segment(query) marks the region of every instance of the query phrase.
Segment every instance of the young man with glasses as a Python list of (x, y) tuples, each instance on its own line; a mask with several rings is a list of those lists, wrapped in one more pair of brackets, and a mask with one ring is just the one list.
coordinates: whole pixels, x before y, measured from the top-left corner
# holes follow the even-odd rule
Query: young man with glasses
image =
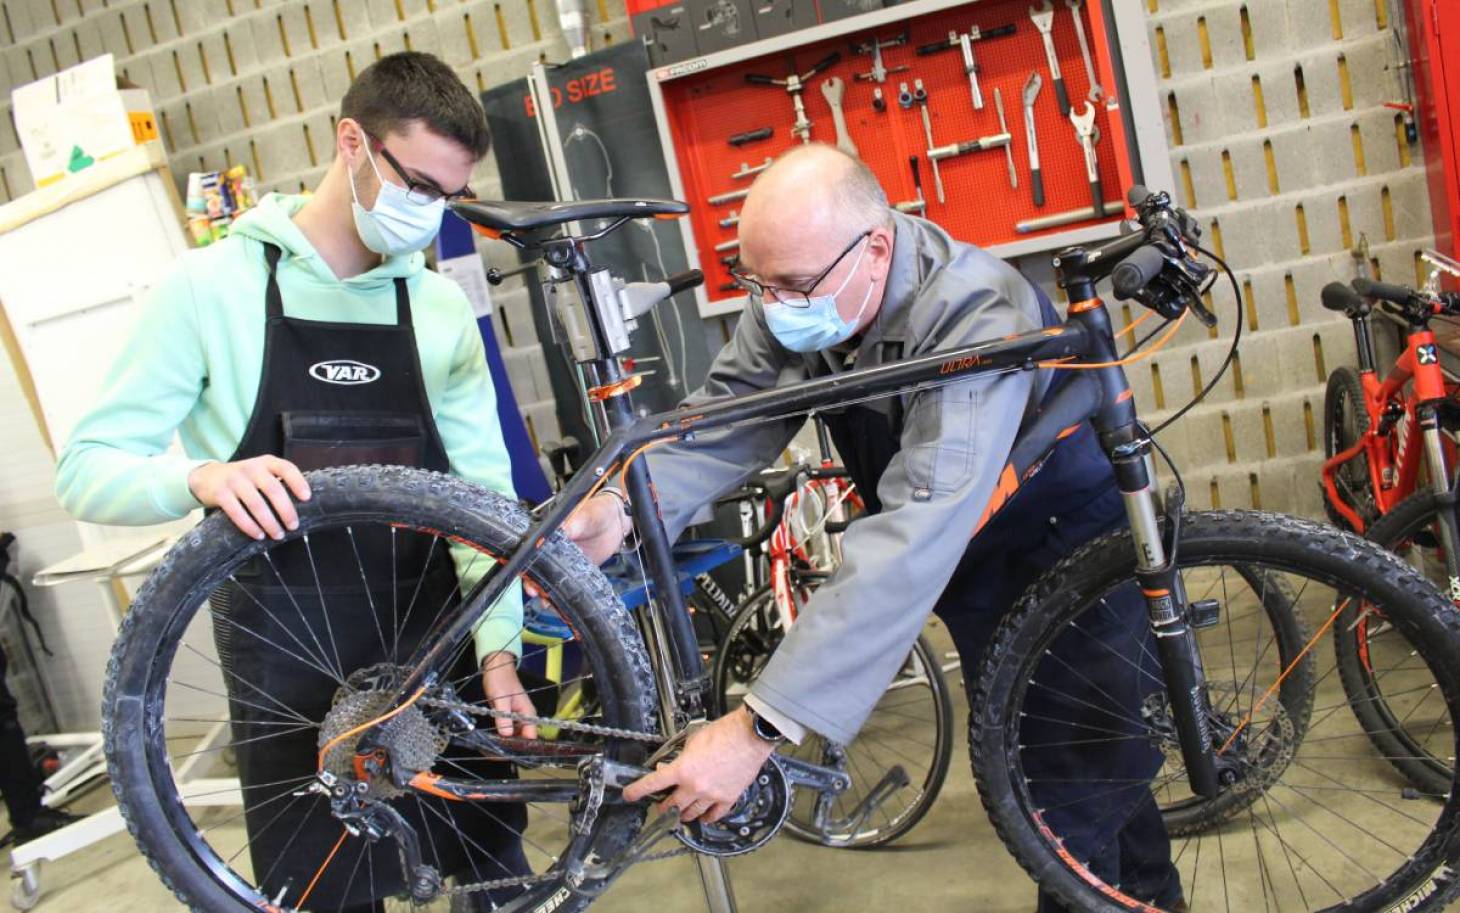
[[(511, 495), (510, 469), (477, 323), (465, 295), (452, 281), (425, 269), (422, 252), (438, 232), (446, 199), (470, 196), (468, 177), (490, 146), (484, 111), (448, 66), (430, 55), (407, 52), (386, 56), (362, 72), (342, 100), (333, 162), (313, 195), (269, 194), (234, 224), (228, 239), (186, 255), (153, 292), (96, 408), (78, 424), (59, 461), (56, 489), (64, 506), (79, 519), (108, 524), (143, 524), (176, 519), (199, 507), (220, 510), (249, 538), (282, 540), (299, 526), (293, 500), (311, 496), (302, 471), (350, 463), (403, 464), (448, 472)], [(408, 653), (438, 609), (486, 569), (469, 550), (410, 549), (402, 544), (326, 540), (327, 533), (271, 548), (268, 567), (250, 561), (211, 596), (215, 638), (225, 673), (255, 886), (295, 903), (342, 831), (322, 801), (289, 801), (289, 794), (316, 769), (318, 727), (282, 726), (266, 705), (280, 704), (316, 723), (351, 684), (324, 678), (261, 633), (283, 628), (295, 642), (326, 637), (345, 674), (383, 658), (370, 652), (381, 622), (376, 607), (433, 602), (409, 630), (397, 630), (396, 652)], [(399, 807), (417, 831), (428, 864), (467, 881), (493, 880), (526, 872), (519, 838), (526, 821), (520, 806), (463, 809), (429, 798)], [(497, 708), (534, 714), (517, 675), (521, 597), (513, 592), (476, 631), (476, 658), (465, 657), (463, 698), (480, 700), (483, 689)], [(403, 887), (394, 840), (381, 840), (369, 850), (370, 867), (332, 866), (310, 890), (310, 909), (373, 910)], [(533, 728), (501, 720), (499, 734), (534, 736)], [(392, 569), (384, 588), (363, 578), (378, 568)], [(470, 893), (485, 910), (503, 897)], [(185, 454), (167, 452), (176, 432)], [(314, 600), (317, 580), (332, 581)]]
[[(822, 416), (870, 514), (852, 523), (842, 543), (844, 563), (814, 594), (738, 709), (692, 734), (679, 757), (623, 791), (630, 801), (664, 790), (685, 821), (723, 817), (778, 743), (814, 732), (843, 745), (851, 741), (903, 663), (932, 610), (947, 624), (967, 675), (974, 675), (997, 622), (1030, 583), (1080, 545), (1118, 524), (1125, 514), (1111, 468), (1087, 423), (1064, 441), (1002, 511), (993, 512), (994, 494), (1017, 432), (1039, 409), (1055, 379), (1051, 371), (1021, 371), (859, 404)], [(741, 212), (739, 281), (751, 294), (731, 342), (722, 350), (690, 404), (961, 347), (1060, 322), (1047, 297), (1012, 268), (976, 247), (958, 242), (931, 222), (895, 212), (867, 166), (833, 148), (815, 143), (788, 151), (757, 178)], [(1068, 763), (1091, 779), (1072, 778), (1062, 800), (1083, 821), (1066, 833), (1069, 849), (1110, 881), (1165, 910), (1185, 909), (1166, 831), (1146, 783), (1162, 764), (1162, 753), (1142, 740), (1070, 750)], [(803, 423), (799, 418), (697, 436), (694, 444), (665, 446), (646, 455), (668, 530), (677, 536), (697, 511), (779, 457)], [(618, 493), (594, 497), (567, 530), (592, 558), (602, 560), (618, 547), (626, 527)], [(1100, 663), (1130, 663), (1114, 649), (1072, 658), (1066, 691), (1077, 694), (1101, 677)], [(1110, 625), (1146, 624), (1142, 600), (1111, 596)], [(1111, 781), (1141, 784), (1112, 799)], [(1040, 913), (1062, 909), (1052, 897), (1040, 895)]]

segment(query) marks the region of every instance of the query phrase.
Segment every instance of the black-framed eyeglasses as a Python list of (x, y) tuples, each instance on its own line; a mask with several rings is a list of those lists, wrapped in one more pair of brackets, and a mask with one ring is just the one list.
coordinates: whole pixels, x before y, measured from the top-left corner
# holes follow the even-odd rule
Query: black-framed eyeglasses
[(469, 185), (455, 192), (448, 192), (430, 180), (418, 180), (411, 177), (395, 157), (387, 150), (379, 139), (366, 134), (367, 138), (374, 143), (381, 155), (404, 182), (407, 197), (411, 202), (423, 205), (427, 205), (443, 199), (448, 201), (475, 198)]
[(794, 307), (809, 307), (811, 295), (817, 288), (835, 269), (840, 262), (863, 241), (871, 235), (873, 230), (869, 229), (855, 237), (840, 254), (804, 288), (781, 287), (768, 284), (737, 268), (730, 269), (731, 276), (752, 294), (763, 298), (774, 298), (777, 302)]

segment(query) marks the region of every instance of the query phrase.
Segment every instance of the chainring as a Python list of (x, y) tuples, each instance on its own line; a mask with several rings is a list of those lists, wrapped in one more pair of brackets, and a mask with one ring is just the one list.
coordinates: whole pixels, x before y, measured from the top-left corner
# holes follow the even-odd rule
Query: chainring
[(790, 783), (776, 756), (772, 755), (765, 763), (756, 778), (727, 815), (714, 823), (694, 822), (675, 831), (675, 837), (683, 844), (700, 853), (721, 857), (742, 855), (761, 848), (779, 832), (789, 816), (792, 797)]

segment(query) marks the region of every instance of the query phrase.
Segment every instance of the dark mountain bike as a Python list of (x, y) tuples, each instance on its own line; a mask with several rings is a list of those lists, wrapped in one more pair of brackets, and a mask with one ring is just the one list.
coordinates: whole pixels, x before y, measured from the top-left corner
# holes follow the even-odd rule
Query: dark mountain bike
[[(849, 782), (837, 766), (775, 756), (724, 820), (684, 827), (622, 800), (621, 787), (676, 750), (687, 725), (704, 715), (710, 682), (679, 592), (643, 452), (654, 445), (847, 403), (1043, 367), (1074, 372), (1021, 431), (987, 512), (1020, 509), (1018, 490), (1065, 433), (1090, 419), (1112, 464), (1127, 507), (1129, 526), (1085, 545), (1032, 586), (999, 627), (971, 690), (970, 747), (981, 796), (1003, 840), (1036, 881), (1076, 910), (1154, 910), (1132, 858), (1111, 864), (1123, 827), (1154, 802), (1194, 810), (1170, 848), (1191, 910), (1438, 910), (1456, 893), (1457, 794), (1414, 798), (1352, 713), (1319, 641), (1350, 606), (1379, 610), (1432, 678), (1451, 741), (1460, 686), (1460, 623), (1446, 600), (1409, 567), (1371, 543), (1321, 524), (1260, 512), (1182, 512), (1179, 482), (1163, 499), (1156, 491), (1153, 432), (1140, 423), (1121, 367), (1146, 352), (1118, 356), (1109, 314), (1094, 288), (1102, 278), (1170, 323), (1159, 346), (1188, 312), (1211, 322), (1200, 295), (1218, 274), (1200, 261), (1196, 225), (1161, 195), (1135, 189), (1128, 233), (1100, 245), (1062, 250), (1055, 263), (1071, 304), (1067, 324), (656, 415), (638, 417), (618, 361), (634, 319), (700, 276), (625, 286), (593, 266), (587, 245), (636, 217), (682, 215), (687, 206), (666, 200), (454, 205), (459, 214), (491, 234), (546, 259), (547, 307), (615, 430), (563, 492), (534, 516), (506, 498), (449, 477), (404, 468), (354, 467), (311, 473), (312, 494), (288, 543), (250, 540), (217, 515), (184, 537), (149, 581), (126, 619), (107, 672), (104, 725), (112, 780), (131, 833), (164, 880), (193, 909), (210, 911), (309, 910), (317, 883), (398, 884), (416, 900), (490, 890), (513, 910), (582, 910), (628, 866), (672, 849), (727, 856), (760, 848), (785, 824), (794, 785), (837, 795)], [(319, 756), (285, 782), (247, 786), (257, 834), (272, 808), (339, 822), (339, 840), (295, 881), (253, 868), (236, 807), (239, 783), (178, 788), (174, 766), (229, 747), (204, 738), (228, 722), (228, 702), (251, 705), (248, 727), (233, 726), (232, 740), (272, 738), (269, 730), (318, 732)], [(534, 687), (531, 650), (521, 664), (537, 714), (510, 714), (472, 698), (471, 636), (520, 578), (532, 582), (572, 637), (557, 683)], [(629, 496), (652, 602), (630, 616), (601, 575), (559, 530), (569, 515), (612, 476)], [(298, 612), (229, 633), (277, 650), (315, 678), (313, 691), (283, 693), (249, 668), (220, 669), (203, 604), (225, 582), (244, 600), (257, 587), (281, 587), (296, 595)], [(270, 555), (298, 540), (345, 555), (365, 535), (428, 564), (450, 550), (467, 586), (421, 596), (421, 566), (359, 567), (366, 597), (347, 580), (278, 579)], [(519, 834), (526, 860), (503, 859), (459, 829), (444, 842), (418, 823), (457, 824), (484, 816)], [(595, 716), (555, 719), (556, 696), (567, 682), (593, 688)], [(505, 714), (554, 737), (500, 737), (491, 723)], [(369, 633), (343, 654), (332, 633), (348, 624)], [(605, 220), (589, 235), (569, 236), (564, 224)]]

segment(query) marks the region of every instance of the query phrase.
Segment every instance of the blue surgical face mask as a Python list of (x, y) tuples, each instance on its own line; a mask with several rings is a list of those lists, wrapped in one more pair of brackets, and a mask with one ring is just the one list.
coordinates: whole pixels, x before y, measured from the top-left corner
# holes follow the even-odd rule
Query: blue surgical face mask
[(385, 257), (413, 253), (426, 247), (439, 231), (445, 204), (444, 198), (423, 205), (410, 200), (405, 189), (385, 180), (376, 165), (367, 140), (364, 146), (367, 158), (377, 177), (380, 187), (374, 207), (367, 211), (360, 203), (353, 176), (350, 181), (353, 200), (352, 208), (355, 225), (364, 247)]
[(847, 288), (866, 252), (865, 244), (846, 278), (835, 293), (810, 297), (806, 305), (793, 305), (780, 301), (765, 301), (764, 311), (768, 326), (773, 336), (787, 349), (797, 352), (819, 351), (838, 344), (851, 337), (858, 327), (872, 292), (870, 283), (862, 302), (851, 321), (842, 320), (837, 305), (837, 298)]

